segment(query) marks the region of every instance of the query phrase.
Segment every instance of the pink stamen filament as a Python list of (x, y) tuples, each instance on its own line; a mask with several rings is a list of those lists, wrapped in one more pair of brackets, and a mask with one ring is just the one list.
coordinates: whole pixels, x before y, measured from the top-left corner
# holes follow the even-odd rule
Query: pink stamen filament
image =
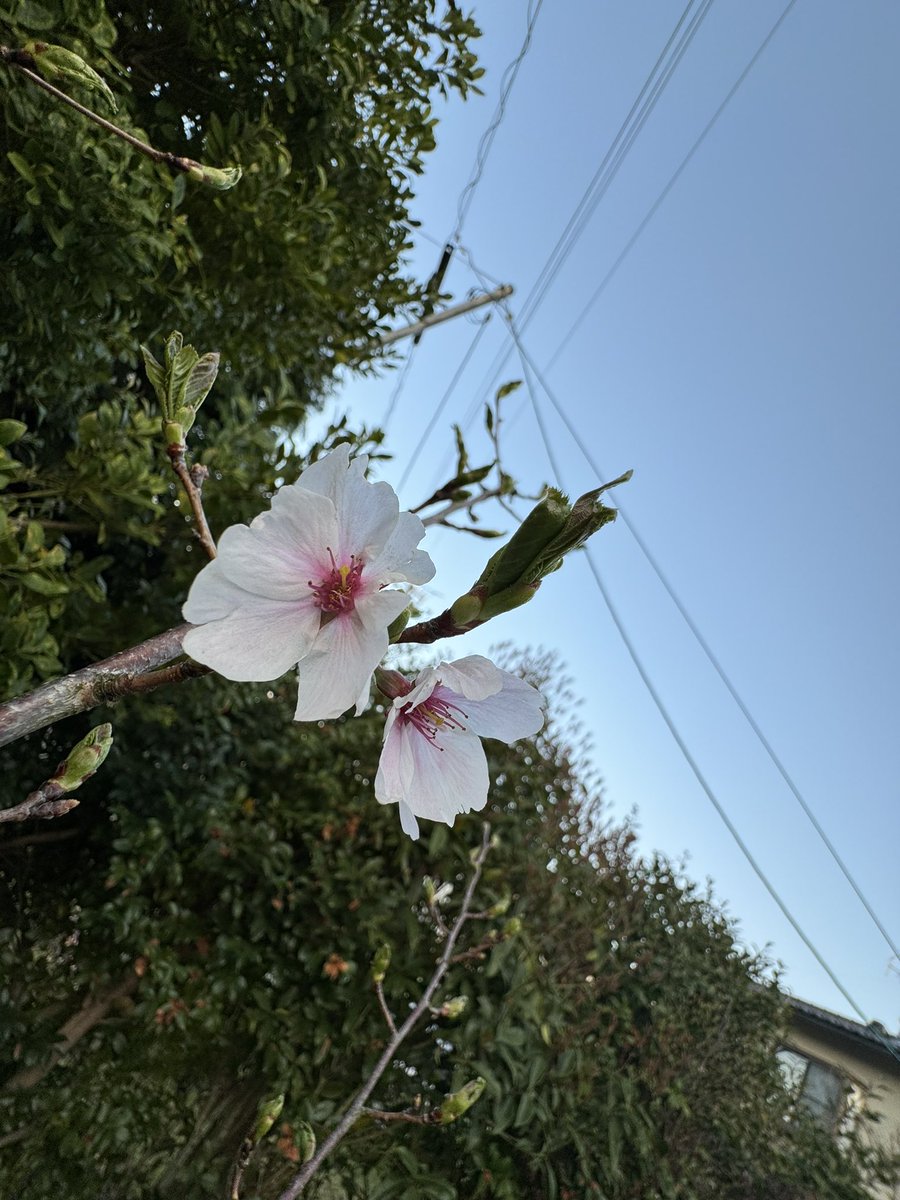
[[(468, 718), (467, 714), (454, 704), (433, 694), (428, 700), (412, 708), (401, 709), (402, 718), (413, 726), (435, 746), (437, 734), (443, 729), (465, 731)], [(444, 747), (436, 747), (443, 752)]]
[(329, 546), (327, 550), (331, 561), (331, 572), (317, 584), (309, 579), (308, 584), (312, 591), (317, 605), (323, 612), (338, 615), (352, 610), (355, 606), (355, 596), (359, 590), (363, 565), (353, 554), (348, 564), (337, 565), (332, 551)]

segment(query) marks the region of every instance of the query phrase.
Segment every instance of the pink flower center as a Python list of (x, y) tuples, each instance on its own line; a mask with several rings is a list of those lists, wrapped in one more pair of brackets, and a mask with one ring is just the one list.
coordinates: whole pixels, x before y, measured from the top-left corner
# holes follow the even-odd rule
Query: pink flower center
[(356, 555), (351, 555), (349, 563), (337, 565), (330, 546), (328, 552), (331, 562), (331, 571), (319, 582), (308, 581), (318, 607), (325, 613), (336, 615), (354, 610), (355, 598), (361, 588), (362, 562), (357, 560)]
[[(457, 730), (464, 731), (466, 727), (467, 715), (459, 706), (433, 692), (428, 699), (414, 707), (401, 709), (401, 718), (407, 723), (412, 725), (434, 745), (437, 735), (441, 731)], [(437, 747), (443, 751), (444, 747)]]

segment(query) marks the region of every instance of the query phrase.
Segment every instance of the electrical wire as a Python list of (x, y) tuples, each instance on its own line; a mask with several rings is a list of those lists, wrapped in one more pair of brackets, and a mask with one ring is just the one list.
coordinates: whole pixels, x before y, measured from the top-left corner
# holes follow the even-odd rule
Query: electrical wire
[[(586, 545), (585, 550), (592, 576), (622, 641), (648, 693), (695, 778), (748, 863), (795, 932), (862, 1023), (873, 1030), (893, 1057), (900, 1063), (900, 1055), (888, 1039), (882, 1036), (804, 930), (742, 837), (699, 766), (653, 681), (603, 581), (590, 547)], [(539, 432), (549, 460), (560, 484), (563, 482), (534, 390), (529, 391)], [(521, 356), (523, 369), (527, 374), (535, 370), (533, 361), (525, 350), (513, 323), (509, 329), (515, 345)]]
[[(538, 310), (554, 280), (585, 230), (590, 219), (618, 173), (626, 157), (650, 116), (715, 0), (703, 0), (679, 37), (694, 1), (689, 0), (596, 171), (546, 261), (521, 310), (520, 327), (523, 332)], [(494, 385), (510, 356), (511, 350), (501, 348), (489, 369), (463, 422), (464, 428), (471, 422), (484, 394)]]
[(408, 457), (406, 466), (397, 486), (397, 491), (401, 492), (407, 481), (418, 458), (420, 452), (442, 414), (458, 382), (474, 354), (490, 320), (489, 316), (481, 321), (469, 346), (442, 398), (439, 402), (432, 416), (420, 437), (416, 446)]
[[(895, 958), (900, 962), (900, 948), (888, 931), (847, 864), (825, 831), (793, 777), (765, 734), (721, 662), (702, 633), (685, 604), (621, 503), (616, 503), (620, 516), (659, 581), (772, 763), (879, 932)], [(538, 381), (549, 401), (599, 482), (603, 482), (605, 476), (590, 449), (546, 380), (545, 375), (538, 369), (518, 337), (514, 334), (518, 351), (523, 362)], [(546, 441), (546, 426), (541, 428), (541, 436)], [(532, 406), (537, 404), (532, 392)]]
[[(534, 29), (545, 0), (530, 0), (527, 16), (526, 32), (518, 54), (508, 65), (501, 80), (501, 94), (491, 122), (480, 140), (471, 175), (460, 195), (457, 207), (457, 219), (453, 234), (443, 243), (438, 243), (445, 254), (447, 247), (457, 247), (467, 213), (481, 179), (497, 132), (506, 114), (509, 97), (521, 66), (532, 44)], [(410, 348), (399, 378), (391, 396), (381, 430), (386, 431), (404, 389), (418, 342), (418, 338)], [(424, 235), (431, 241), (436, 241), (428, 235)]]
[(534, 29), (543, 4), (544, 0), (531, 1), (528, 8), (526, 33), (518, 55), (508, 64), (501, 81), (501, 94), (491, 122), (480, 140), (471, 175), (460, 195), (457, 207), (457, 221), (453, 232), (448, 241), (456, 244), (459, 240), (467, 214), (482, 176), (497, 132), (506, 114), (509, 97), (522, 64), (532, 44)]

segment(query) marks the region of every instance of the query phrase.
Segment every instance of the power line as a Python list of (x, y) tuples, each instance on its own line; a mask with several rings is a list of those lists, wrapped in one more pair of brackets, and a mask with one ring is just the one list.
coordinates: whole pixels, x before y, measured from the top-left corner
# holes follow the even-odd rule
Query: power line
[[(687, 4), (593, 176), (546, 261), (521, 310), (520, 326), (523, 332), (537, 311), (552, 283), (582, 235), (590, 219), (618, 173), (627, 155), (646, 123), (715, 0), (703, 0), (678, 38), (695, 0), (689, 0)], [(500, 349), (477, 394), (481, 395), (493, 385), (512, 351)], [(480, 400), (473, 402), (463, 424), (469, 424)]]
[(497, 132), (506, 114), (508, 101), (520, 68), (532, 44), (534, 28), (545, 0), (530, 0), (525, 37), (517, 56), (508, 64), (501, 81), (501, 94), (491, 122), (480, 140), (470, 178), (462, 190), (458, 201), (456, 226), (448, 241), (455, 244), (459, 241), (463, 225), (474, 197), (474, 193), (481, 179)]
[(398, 493), (402, 490), (407, 481), (420, 452), (442, 414), (458, 381), (464, 372), (476, 350), (490, 319), (489, 315), (485, 319), (479, 322), (478, 328), (471, 342), (450, 383), (421, 436), (415, 448), (408, 457), (406, 466), (397, 487)]
[[(895, 957), (900, 961), (900, 950), (883, 924), (836, 847), (823, 828), (785, 765), (766, 736), (757, 720), (701, 631), (684, 602), (621, 504), (617, 502), (619, 515), (690, 631), (764, 750), (825, 846)], [(524, 369), (534, 374), (559, 417), (599, 482), (607, 478), (546, 379), (538, 369), (512, 325), (512, 334)], [(533, 389), (528, 386), (541, 438), (547, 447), (547, 455), (552, 456), (546, 427)], [(551, 466), (560, 479), (559, 464), (551, 458)]]
[[(867, 1016), (802, 927), (740, 834), (703, 773), (651, 678), (602, 579), (590, 548), (586, 545), (585, 550), (592, 576), (622, 641), (646, 689), (681, 753), (711, 804), (747, 861), (797, 935), (862, 1022), (871, 1027)], [(563, 482), (539, 409), (535, 392), (530, 390), (531, 401), (544, 447), (559, 483)], [(534, 368), (533, 361), (524, 349), (519, 335), (512, 324), (510, 330), (515, 346), (522, 358), (523, 370), (527, 373)], [(900, 1062), (900, 1056), (889, 1041), (878, 1034), (887, 1050)]]
[(547, 365), (552, 366), (607, 286), (668, 195), (751, 71), (795, 5), (797, 0), (790, 0), (730, 90), (664, 187), (627, 243), (585, 305), (561, 342), (557, 347)]
[[(784, 763), (770, 742), (724, 667), (692, 617), (687, 607), (622, 505), (617, 502), (620, 517), (698, 644), (776, 769), (895, 957), (900, 961), (900, 949), (885, 927), (848, 866), (827, 834)], [(552, 389), (515, 334), (517, 348), (524, 365), (534, 374), (549, 401), (599, 482), (603, 482), (605, 476), (594, 456)], [(547, 442), (546, 427), (538, 416), (541, 437)], [(532, 391), (531, 400), (537, 416), (536, 400)], [(553, 468), (558, 473), (558, 465)]]
[[(457, 208), (457, 221), (453, 232), (445, 243), (439, 243), (443, 255), (458, 245), (464, 222), (476, 190), (482, 176), (497, 132), (506, 114), (508, 101), (520, 68), (532, 44), (534, 29), (544, 0), (530, 0), (527, 18), (527, 27), (523, 42), (517, 55), (508, 65), (501, 80), (501, 94), (491, 122), (480, 140), (472, 172), (460, 195)], [(403, 392), (418, 342), (417, 340), (410, 348), (399, 378), (391, 396), (382, 426), (385, 431)], [(424, 235), (431, 241), (436, 241), (428, 235)]]

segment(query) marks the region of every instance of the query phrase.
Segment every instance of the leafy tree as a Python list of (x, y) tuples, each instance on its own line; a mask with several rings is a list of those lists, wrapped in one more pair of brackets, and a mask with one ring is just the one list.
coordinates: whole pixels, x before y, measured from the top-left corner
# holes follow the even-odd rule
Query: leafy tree
[[(0, 64), (3, 114), (0, 227), (10, 248), (0, 303), (0, 691), (11, 696), (174, 624), (200, 555), (162, 449), (159, 414), (139, 367), (138, 348), (178, 324), (227, 363), (192, 442), (210, 475), (205, 504), (214, 530), (252, 518), (319, 446), (298, 450), (297, 427), (343, 363), (369, 367), (379, 324), (413, 306), (422, 293), (402, 272), (411, 181), (433, 141), (433, 90), (468, 91), (478, 74), (468, 43), (477, 30), (452, 2), (438, 19), (432, 0), (142, 7), (67, 0), (14, 0), (0, 10), (5, 46), (47, 41), (79, 54), (105, 76), (120, 107), (115, 119), (157, 147), (216, 166), (241, 165), (241, 184), (218, 194), (141, 157), (61, 107), (7, 62)], [(477, 821), (413, 845), (371, 797), (383, 726), (378, 707), (355, 721), (294, 726), (287, 684), (241, 687), (210, 677), (99, 713), (114, 725), (115, 746), (74, 813), (0, 838), (0, 1123), (0, 1192), (25, 1200), (219, 1195), (260, 1101), (287, 1097), (274, 1132), (252, 1154), (242, 1195), (270, 1199), (295, 1171), (304, 1121), (322, 1135), (367, 1074), (387, 1035), (368, 965), (385, 941), (396, 949), (383, 988), (399, 1017), (433, 971), (436, 932), (421, 889), (424, 874), (463, 885)], [(376, 1092), (380, 1110), (425, 1112), (477, 1075), (486, 1089), (472, 1110), (447, 1127), (365, 1116), (315, 1186), (320, 1197), (711, 1197), (861, 1200), (865, 1172), (880, 1169), (853, 1140), (841, 1149), (791, 1114), (771, 1055), (782, 1019), (778, 998), (712, 901), (677, 878), (667, 862), (638, 860), (629, 829), (603, 824), (597, 785), (584, 777), (562, 731), (553, 726), (529, 743), (492, 749), (494, 846), (479, 885), (480, 917), (445, 989), (469, 1000), (455, 1019), (440, 1011), (412, 1037)], [(77, 716), (29, 739), (4, 762), (3, 805), (16, 804), (89, 728)], [(326, 435), (380, 452), (381, 434), (338, 426)]]

